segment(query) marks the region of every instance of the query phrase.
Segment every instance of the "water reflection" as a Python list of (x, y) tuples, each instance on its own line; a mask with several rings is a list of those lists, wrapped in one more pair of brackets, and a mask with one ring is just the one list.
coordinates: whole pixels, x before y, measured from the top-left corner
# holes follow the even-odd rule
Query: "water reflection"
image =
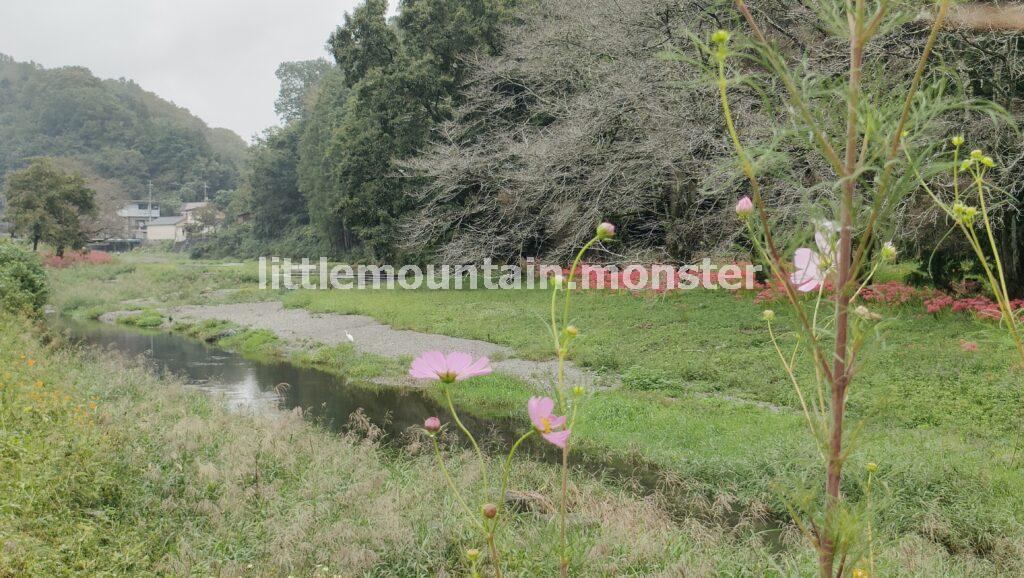
[(63, 325), (73, 340), (105, 350), (114, 350), (131, 357), (141, 357), (158, 372), (175, 375), (189, 384), (214, 396), (223, 398), (231, 407), (261, 410), (272, 408), (291, 409), (299, 406), (308, 411), (309, 415), (336, 431), (347, 423), (351, 414), (359, 410), (375, 425), (392, 434), (399, 434), (411, 425), (420, 424), (427, 415), (446, 416), (435, 401), (418, 390), (395, 388), (369, 388), (347, 383), (343, 377), (281, 361), (253, 361), (231, 352), (171, 333), (142, 331), (92, 322), (63, 321)]

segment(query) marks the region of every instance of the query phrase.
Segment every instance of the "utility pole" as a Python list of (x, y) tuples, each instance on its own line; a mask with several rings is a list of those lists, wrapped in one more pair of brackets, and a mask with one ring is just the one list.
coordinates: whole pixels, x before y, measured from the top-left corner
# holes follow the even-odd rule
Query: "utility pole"
[(204, 181), (203, 186), (204, 184), (204, 202), (208, 202), (209, 201), (208, 196), (208, 183)]
[(149, 197), (148, 206), (148, 221), (146, 222), (151, 222), (153, 219), (153, 193), (152, 182), (151, 179), (148, 183), (148, 193)]

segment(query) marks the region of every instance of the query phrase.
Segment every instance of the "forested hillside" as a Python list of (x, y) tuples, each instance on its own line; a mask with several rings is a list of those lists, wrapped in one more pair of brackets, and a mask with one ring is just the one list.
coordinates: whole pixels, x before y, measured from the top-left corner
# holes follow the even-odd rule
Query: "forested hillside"
[(0, 55), (0, 178), (9, 171), (23, 167), (28, 158), (40, 156), (57, 157), (62, 163), (85, 175), (104, 198), (136, 198), (144, 194), (148, 182), (152, 180), (156, 197), (173, 196), (189, 197), (202, 194), (205, 182), (211, 193), (235, 188), (247, 155), (247, 146), (239, 136), (226, 129), (212, 129), (188, 111), (162, 99), (128, 80), (101, 80), (82, 67), (46, 69), (34, 63), (16, 62), (8, 56)]
[[(388, 20), (384, 0), (365, 0), (327, 41), (332, 62), (292, 63), (281, 66), (284, 127), (267, 133), (255, 150), (252, 176), (238, 207), (250, 207), (255, 222), (224, 235), (219, 250), (249, 252), (270, 246), (294, 254), (433, 260), (515, 259), (525, 255), (563, 257), (588, 236), (592, 223), (609, 218), (620, 225), (619, 254), (653, 260), (679, 260), (735, 254), (739, 225), (730, 210), (746, 186), (732, 158), (712, 73), (701, 45), (715, 28), (744, 29), (732, 1), (542, 0), (520, 3), (503, 0), (406, 0), (395, 19)], [(1017, 249), (1022, 222), (1015, 207), (1022, 195), (1019, 133), (1013, 126), (1024, 109), (1024, 45), (1018, 33), (970, 29), (953, 25), (938, 35), (937, 64), (927, 70), (924, 97), (942, 103), (942, 116), (920, 120), (914, 141), (919, 153), (961, 131), (970, 143), (998, 156), (1007, 203), (994, 208), (1014, 277), (1024, 279), (1024, 253)], [(822, 93), (812, 106), (833, 135), (842, 133), (844, 113), (829, 96), (829, 80), (842, 73), (843, 48), (830, 43), (807, 6), (774, 0), (758, 3), (757, 11), (799, 75)], [(831, 179), (831, 169), (808, 153), (806, 135), (795, 135), (756, 152), (780, 225), (806, 225), (806, 200), (834, 195), (817, 184)], [(897, 104), (884, 98), (908, 85), (929, 26), (918, 3), (904, 1), (893, 6), (902, 24), (872, 43), (868, 80), (878, 115), (894, 115)], [(910, 198), (896, 208), (886, 233), (906, 253), (926, 263), (938, 245), (934, 269), (956, 267), (963, 253), (930, 203)], [(732, 74), (741, 85), (734, 111), (745, 137), (754, 141), (789, 112), (768, 106), (766, 95), (780, 92), (777, 80), (750, 75), (738, 59)]]

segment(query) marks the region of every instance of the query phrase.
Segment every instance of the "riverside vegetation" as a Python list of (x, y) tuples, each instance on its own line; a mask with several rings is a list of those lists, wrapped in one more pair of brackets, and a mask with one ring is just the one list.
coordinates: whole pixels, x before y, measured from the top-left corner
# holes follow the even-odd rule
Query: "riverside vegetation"
[[(431, 417), (385, 446), (359, 413), (338, 437), (294, 413), (268, 416), (231, 413), (170, 379), (151, 377), (129, 359), (96, 359), (38, 325), (48, 295), (38, 261), (10, 242), (0, 248), (0, 458), (5, 461), (0, 574), (578, 575), (1024, 575), (1020, 283), (1014, 163), (996, 172), (1000, 159), (1017, 153), (1003, 134), (1013, 133), (1015, 96), (999, 98), (1011, 84), (1016, 60), (1003, 59), (1012, 79), (977, 77), (1004, 69), (987, 56), (1003, 39), (944, 28), (952, 2), (404, 2), (392, 22), (384, 0), (365, 0), (328, 39), (334, 62), (285, 63), (279, 71), (283, 125), (260, 138), (238, 189), (215, 195), (230, 223), (197, 247), (193, 255), (254, 255), (272, 249), (365, 259), (561, 258), (616, 236), (609, 223), (585, 246), (585, 222), (611, 217), (620, 225), (622, 254), (608, 258), (660, 260), (710, 253), (726, 259), (749, 254), (770, 268), (767, 285), (758, 295), (704, 291), (671, 294), (425, 291), (256, 292), (253, 264), (186, 261), (151, 252), (51, 272), (51, 303), (63, 315), (94, 317), (115, 310), (117, 323), (142, 329), (167, 328), (255, 355), (285, 357), (350, 376), (367, 388), (408, 374), (440, 383), (427, 394), (444, 399), (455, 425)], [(497, 341), (525, 357), (552, 359), (560, 368), (546, 383), (527, 382), (493, 372), (487, 360), (429, 350), (414, 360), (360, 354), (353, 345), (323, 345), (287, 341), (271, 330), (175, 320), (167, 305), (280, 298), (289, 308), (364, 313), (397, 326)], [(99, 157), (67, 140), (67, 160), (110, 177), (140, 180), (177, 138), (146, 122)], [(561, 449), (560, 469), (469, 431), (458, 417), (499, 418)], [(234, 161), (213, 151), (212, 133), (186, 131), (208, 167), (166, 185), (206, 188), (211, 176), (235, 186)], [(45, 234), (43, 220), (25, 226), (25, 215), (47, 216), (9, 186), (16, 231), (53, 244), (59, 255), (85, 241), (84, 234)], [(959, 298), (914, 291), (893, 262), (902, 251), (920, 262), (918, 278), (929, 276)], [(608, 377), (609, 388), (569, 387), (562, 370), (571, 345), (574, 361)], [(0, 57), (6, 88), (27, 79), (66, 78)], [(527, 491), (526, 508), (506, 504), (506, 487)], [(991, 144), (993, 157), (974, 149), (960, 164), (961, 147), (967, 142)], [(789, 311), (763, 310), (762, 298), (785, 297)], [(925, 253), (947, 243), (936, 272)], [(27, 161), (18, 145), (6, 154), (15, 165)], [(635, 476), (602, 475), (632, 463)], [(866, 300), (895, 290), (900, 300)], [(679, 147), (679, 134), (705, 135)], [(928, 66), (934, 49), (947, 65)]]
[[(457, 517), (456, 505), (444, 500), (445, 481), (435, 469), (425, 441), (412, 435), (400, 449), (387, 451), (354, 433), (337, 436), (304, 420), (300, 412), (271, 416), (238, 414), (170, 379), (157, 378), (133, 361), (76, 350), (29, 328), (26, 319), (0, 314), (0, 489), (4, 497), (0, 513), (0, 576), (175, 575), (423, 576), (443, 571), (465, 575), (469, 566), (461, 553), (473, 542), (466, 529), (444, 522)], [(590, 554), (576, 561), (586, 575), (651, 575), (682, 567), (712, 570), (718, 557), (737, 570), (757, 564), (754, 549), (736, 559), (731, 536), (712, 525), (691, 524), (698, 532), (683, 531), (655, 502), (634, 498), (625, 491), (574, 475), (576, 523), (587, 530), (576, 536), (576, 546)], [(518, 513), (504, 546), (509, 567), (518, 575), (543, 575), (556, 527), (544, 513)], [(555, 468), (525, 461), (516, 467), (511, 486), (554, 493)], [(448, 455), (458, 484), (473, 484), (478, 475), (472, 455), (458, 450)]]
[[(622, 380), (621, 388), (589, 392), (574, 432), (576, 453), (634, 462), (658, 472), (656, 502), (672, 501), (672, 511), (688, 512), (679, 524), (698, 526), (743, 547), (726, 555), (731, 562), (710, 558), (707, 572), (808, 572), (816, 561), (803, 549), (777, 490), (795, 483), (811, 473), (817, 460), (793, 389), (766, 334), (752, 294), (697, 291), (648, 296), (594, 291), (573, 295), (574, 319), (583, 330), (574, 343), (574, 361)], [(971, 575), (1018, 572), (1024, 535), (1024, 502), (1016, 489), (1024, 480), (1011, 460), (1020, 404), (1013, 344), (992, 331), (992, 323), (963, 313), (928, 314), (918, 300), (878, 308), (900, 328), (865, 353), (858, 389), (848, 400), (848, 418), (861, 425), (858, 450), (848, 467), (862, 473), (848, 491), (854, 500), (861, 496), (868, 461), (879, 464), (874, 483), (876, 564), (879, 573)], [(178, 304), (274, 299), (315, 312), (369, 315), (395, 327), (486, 340), (510, 346), (518, 356), (534, 359), (551, 358), (542, 316), (521, 315), (521, 311), (545, 311), (551, 295), (543, 291), (300, 291), (281, 293), (256, 291), (256, 267), (141, 253), (108, 264), (52, 270), (53, 304), (64, 314), (91, 318), (108, 311)], [(348, 345), (287, 352), (276, 336), (263, 334), (249, 353), (291, 356), (294, 360), (341, 372), (354, 369), (356, 381), (404, 374), (408, 364), (357, 353)], [(528, 398), (536, 394), (537, 386), (492, 373), (451, 392), (459, 410), (480, 417), (522, 419)], [(778, 335), (794, 335), (794, 317), (780, 309), (773, 324)], [(767, 521), (783, 528), (777, 541), (767, 540), (757, 531)], [(180, 328), (204, 337), (221, 333), (216, 324)], [(906, 268), (882, 266), (875, 280), (898, 278)], [(813, 367), (799, 363), (794, 371), (803, 379), (813, 379)], [(553, 504), (558, 502), (553, 468), (546, 479)], [(246, 338), (235, 335), (228, 344), (245, 349)], [(965, 338), (978, 346), (979, 352), (962, 346)], [(558, 552), (544, 551), (549, 565)], [(468, 539), (463, 548), (480, 547)], [(148, 297), (158, 303), (138, 304)]]

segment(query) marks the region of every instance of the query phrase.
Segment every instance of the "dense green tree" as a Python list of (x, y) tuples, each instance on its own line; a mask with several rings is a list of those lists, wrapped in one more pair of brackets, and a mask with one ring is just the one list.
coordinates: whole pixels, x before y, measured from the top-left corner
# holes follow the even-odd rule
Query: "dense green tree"
[(18, 314), (41, 315), (49, 295), (46, 274), (38, 256), (31, 253), (18, 244), (8, 239), (0, 239), (0, 308)]
[(25, 235), (32, 240), (33, 250), (37, 250), (40, 240), (52, 244), (58, 256), (63, 256), (65, 248), (80, 249), (89, 239), (89, 234), (83, 223), (83, 218), (95, 214), (94, 192), (86, 186), (85, 180), (81, 175), (61, 170), (50, 158), (38, 158), (32, 160), (27, 168), (7, 174), (6, 186), (7, 212), (16, 233)]
[(338, 67), (329, 72), (311, 94), (311, 104), (305, 120), (299, 146), (298, 187), (307, 200), (311, 223), (328, 238), (331, 251), (337, 253), (350, 251), (356, 247), (356, 239), (350, 225), (349, 206), (338, 175), (337, 157), (340, 152), (335, 143), (336, 137), (345, 117), (345, 107), (350, 91)]
[(334, 67), (324, 58), (306, 61), (286, 62), (279, 65), (276, 75), (280, 83), (279, 95), (275, 103), (275, 111), (285, 123), (293, 122), (301, 120), (310, 105), (310, 101), (313, 92), (325, 75), (332, 71)]
[(515, 2), (511, 0), (402, 0), (398, 25), (403, 33), (402, 38), (407, 51), (415, 58), (429, 63), (434, 70), (443, 75), (447, 91), (454, 94), (458, 89), (468, 67), (463, 61), (464, 57), (478, 51), (492, 56), (501, 50), (502, 38), (502, 27), (509, 22)]
[(387, 69), (398, 59), (401, 48), (397, 34), (387, 22), (386, 15), (388, 7), (388, 0), (367, 0), (350, 14), (345, 14), (344, 25), (339, 27), (331, 36), (328, 42), (332, 53), (348, 85), (352, 86), (362, 80), (371, 69)]
[(305, 198), (299, 190), (297, 177), (299, 125), (293, 124), (282, 128), (268, 129), (254, 144), (249, 181), (249, 190), (254, 233), (258, 238), (267, 239), (287, 235), (288, 229), (308, 224), (308, 215)]
[(428, 143), (437, 124), (449, 119), (463, 77), (460, 56), (479, 50), (492, 53), (500, 47), (500, 28), (508, 13), (508, 1), (480, 0), (403, 1), (396, 25), (387, 21), (387, 1), (365, 0), (332, 35), (328, 42), (340, 73), (321, 88), (310, 112), (317, 120), (308, 124), (300, 148), (300, 186), (308, 195), (313, 223), (332, 240), (333, 248), (346, 251), (360, 244), (373, 258), (391, 258), (396, 253), (397, 222), (412, 206), (407, 190), (416, 184), (395, 163), (416, 153)]
[(327, 67), (324, 61), (283, 63), (277, 73), (282, 85), (276, 107), (286, 126), (268, 133), (255, 144), (249, 180), (235, 203), (249, 202), (253, 234), (263, 242), (286, 237), (285, 224), (300, 226), (307, 222), (334, 254), (359, 251), (374, 259), (394, 259), (399, 242), (398, 222), (414, 207), (409, 191), (419, 184), (400, 164), (427, 146), (439, 124), (448, 121), (461, 98), (460, 92), (467, 68), (463, 59), (472, 54), (494, 54), (500, 50), (503, 26), (511, 19), (514, 0), (403, 0), (398, 18), (389, 21), (387, 0), (366, 0), (345, 18), (327, 42), (336, 65)]

